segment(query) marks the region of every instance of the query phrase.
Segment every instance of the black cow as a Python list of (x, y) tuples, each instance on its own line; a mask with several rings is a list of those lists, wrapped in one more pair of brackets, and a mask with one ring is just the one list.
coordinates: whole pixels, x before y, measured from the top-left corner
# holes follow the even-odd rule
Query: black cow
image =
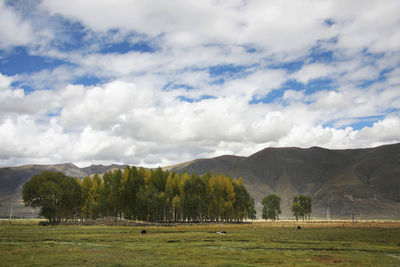
[(297, 229), (300, 230), (303, 228), (301, 226), (297, 226)]
[(142, 236), (143, 235), (147, 233), (148, 232), (144, 229), (142, 230), (141, 231)]

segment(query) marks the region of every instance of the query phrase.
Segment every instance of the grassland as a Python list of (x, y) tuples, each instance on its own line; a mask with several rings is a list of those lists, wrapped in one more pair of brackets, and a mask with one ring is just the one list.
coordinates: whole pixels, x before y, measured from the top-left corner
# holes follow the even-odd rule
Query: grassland
[[(350, 222), (312, 222), (301, 223), (302, 229), (298, 230), (295, 223), (290, 221), (268, 222), (260, 222), (238, 225), (192, 225), (166, 226), (148, 226), (146, 236), (139, 233), (145, 227), (119, 226), (37, 226), (35, 221), (14, 221), (11, 225), (4, 221), (0, 225), (0, 266), (69, 266), (73, 265), (90, 266), (255, 266), (325, 266), (329, 265), (352, 266), (400, 266), (400, 222), (358, 222), (354, 225)], [(223, 236), (215, 233), (223, 229), (229, 233)]]

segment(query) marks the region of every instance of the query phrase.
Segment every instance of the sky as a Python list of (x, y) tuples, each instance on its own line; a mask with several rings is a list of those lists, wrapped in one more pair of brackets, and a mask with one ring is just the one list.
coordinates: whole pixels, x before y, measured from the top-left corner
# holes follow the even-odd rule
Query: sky
[(318, 146), (331, 149), (365, 148), (400, 142), (400, 0), (307, 0), (301, 1), (275, 0), (207, 0), (197, 1), (175, 0), (120, 0), (116, 1), (100, 0), (0, 0), (0, 166), (14, 166), (26, 164), (49, 164), (71, 162), (79, 166), (116, 163), (156, 167), (227, 154), (248, 156), (266, 147), (306, 147)]

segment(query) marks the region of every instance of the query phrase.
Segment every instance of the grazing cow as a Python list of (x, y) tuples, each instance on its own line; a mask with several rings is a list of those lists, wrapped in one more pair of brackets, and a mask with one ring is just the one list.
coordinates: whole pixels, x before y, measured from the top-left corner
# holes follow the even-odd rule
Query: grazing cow
[(142, 230), (141, 231), (142, 236), (143, 235), (147, 233), (148, 232), (144, 229)]
[(303, 228), (301, 226), (297, 226), (297, 229), (300, 230)]
[(224, 231), (216, 232), (219, 234), (227, 234), (227, 232), (223, 230)]

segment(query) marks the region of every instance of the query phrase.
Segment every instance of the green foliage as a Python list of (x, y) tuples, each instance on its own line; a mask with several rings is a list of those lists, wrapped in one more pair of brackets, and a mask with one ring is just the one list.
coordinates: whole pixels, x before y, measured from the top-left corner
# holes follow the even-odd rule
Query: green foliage
[(256, 213), (254, 205), (254, 199), (252, 198), (244, 185), (244, 183), (242, 177), (239, 177), (239, 179), (233, 179), (234, 191), (235, 189), (236, 195), (235, 200), (233, 204), (233, 208), (234, 212), (235, 220), (239, 221), (243, 221), (244, 218), (256, 219)]
[(82, 188), (77, 179), (68, 177), (64, 174), (60, 172), (55, 172), (45, 171), (40, 174), (33, 176), (30, 181), (23, 186), (23, 199), (25, 206), (35, 208), (40, 207), (40, 215), (48, 219), (53, 223), (58, 223), (63, 219), (73, 218), (78, 214), (79, 214), (82, 202)]
[(292, 202), (291, 206), (291, 210), (296, 219), (297, 221), (299, 217), (303, 217), (303, 210), (301, 206), (296, 202)]
[(123, 216), (128, 219), (132, 219), (156, 222), (178, 222), (182, 221), (189, 222), (220, 221), (242, 221), (246, 218), (255, 219), (254, 199), (250, 195), (243, 183), (243, 178), (233, 179), (228, 176), (216, 174), (212, 175), (209, 172), (202, 176), (184, 173), (180, 174), (173, 172), (164, 171), (160, 168), (154, 170), (132, 167), (126, 167), (124, 171), (117, 170), (104, 173), (103, 180), (97, 176), (84, 178), (82, 182), (82, 194), (83, 200), (82, 217), (95, 219), (101, 216)]
[(95, 219), (100, 216), (101, 206), (101, 193), (103, 189), (104, 185), (102, 180), (97, 174), (92, 177), (94, 178), (85, 177), (81, 183), (82, 191), (82, 198), (83, 202), (82, 209), (82, 217), (87, 218), (91, 218)]
[(309, 196), (302, 195), (294, 197), (291, 207), (291, 210), (297, 221), (299, 217), (303, 218), (303, 220), (308, 219), (310, 219), (310, 217), (312, 210), (312, 200)]
[(262, 218), (268, 220), (268, 219), (275, 220), (279, 220), (279, 214), (281, 214), (281, 210), (280, 205), (281, 200), (279, 196), (272, 194), (269, 195), (263, 198), (262, 202), (263, 206), (262, 214)]
[(247, 218), (255, 219), (254, 199), (250, 197), (242, 178), (234, 179), (224, 175), (207, 173), (201, 176), (194, 174), (190, 176), (186, 173), (181, 174), (165, 171), (160, 168), (154, 170), (132, 167), (127, 167), (122, 171), (118, 169), (104, 173), (102, 179), (97, 175), (86, 177), (81, 181), (67, 177), (61, 173), (44, 172), (32, 178), (24, 187), (24, 200), (27, 206), (34, 207), (41, 207), (41, 215), (51, 220), (63, 218), (70, 218), (77, 214), (86, 219), (93, 219), (109, 216), (155, 222), (170, 222), (241, 221)]

